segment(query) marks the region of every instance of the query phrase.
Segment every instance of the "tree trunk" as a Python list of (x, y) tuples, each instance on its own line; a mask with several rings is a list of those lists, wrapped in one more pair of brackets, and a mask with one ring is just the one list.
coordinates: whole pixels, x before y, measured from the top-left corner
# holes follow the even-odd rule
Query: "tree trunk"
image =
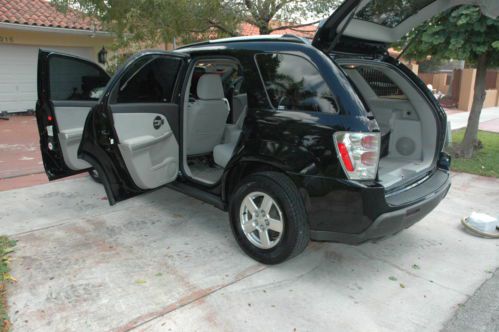
[(478, 58), (476, 75), (474, 87), (474, 93), (472, 105), (469, 116), (465, 134), (462, 144), (462, 153), (464, 157), (468, 159), (472, 157), (475, 144), (477, 141), (477, 137), (479, 125), (479, 121), (481, 112), (485, 98), (486, 92), (485, 93), (486, 73), (490, 58), (490, 54), (488, 52), (483, 54)]
[(270, 32), (269, 23), (266, 23), (264, 26), (263, 24), (258, 27), (259, 29), (260, 36), (261, 35), (268, 35)]

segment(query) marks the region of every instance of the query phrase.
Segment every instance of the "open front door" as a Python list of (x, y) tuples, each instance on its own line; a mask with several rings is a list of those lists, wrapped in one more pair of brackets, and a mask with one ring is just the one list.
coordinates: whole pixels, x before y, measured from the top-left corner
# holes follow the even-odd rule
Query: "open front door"
[(172, 52), (155, 51), (142, 53), (132, 58), (113, 79), (106, 91), (101, 104), (92, 111), (85, 125), (84, 135), (79, 152), (79, 156), (89, 162), (100, 173), (111, 204), (164, 185), (175, 180), (178, 174), (179, 166), (179, 116), (180, 90), (188, 56)]
[(53, 180), (83, 172), (92, 167), (86, 162), (78, 158), (77, 152), (82, 136), (85, 120), (91, 108), (96, 105), (100, 95), (109, 80), (109, 76), (101, 67), (94, 63), (77, 57), (50, 51), (40, 50), (38, 57), (38, 99), (36, 107), (36, 114), (40, 138), (40, 144), (44, 166), (49, 179)]

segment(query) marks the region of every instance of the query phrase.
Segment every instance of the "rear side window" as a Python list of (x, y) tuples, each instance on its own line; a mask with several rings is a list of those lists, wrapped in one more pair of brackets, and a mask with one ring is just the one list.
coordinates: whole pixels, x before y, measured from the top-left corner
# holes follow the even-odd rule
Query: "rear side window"
[(206, 74), (218, 74), (221, 78), (225, 96), (230, 100), (230, 96), (246, 93), (245, 81), (241, 65), (233, 60), (224, 60), (218, 59), (208, 60), (208, 59), (197, 62), (194, 69), (191, 77), (190, 92), (190, 97), (194, 99), (200, 99), (197, 95), (197, 87), (199, 79)]
[(381, 98), (403, 99), (407, 99), (407, 98), (401, 89), (387, 76), (382, 72), (378, 70), (368, 67), (360, 66), (356, 68), (359, 73), (365, 80), (377, 96)]
[(257, 54), (256, 59), (267, 94), (273, 107), (278, 110), (317, 111), (331, 113), (338, 113), (338, 109), (333, 95), (327, 84), (315, 66), (307, 60), (299, 56), (287, 54)]
[(83, 101), (98, 100), (109, 79), (109, 77), (105, 71), (97, 65), (86, 61), (73, 58), (57, 56), (51, 56), (49, 66), (50, 94), (50, 99), (55, 100), (70, 100)]
[(136, 71), (131, 71), (131, 75), (125, 75), (120, 83), (117, 99), (117, 103), (168, 103), (172, 101), (173, 93), (178, 73), (181, 63), (180, 59), (165, 57), (156, 57), (143, 62), (139, 61), (139, 65)]

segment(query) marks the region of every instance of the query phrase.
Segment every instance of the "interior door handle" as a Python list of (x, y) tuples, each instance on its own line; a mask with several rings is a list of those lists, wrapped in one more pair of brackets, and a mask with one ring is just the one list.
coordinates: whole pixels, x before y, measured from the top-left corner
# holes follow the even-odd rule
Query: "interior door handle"
[(153, 121), (153, 126), (155, 129), (159, 129), (163, 124), (164, 126), (164, 119), (159, 116), (156, 116)]

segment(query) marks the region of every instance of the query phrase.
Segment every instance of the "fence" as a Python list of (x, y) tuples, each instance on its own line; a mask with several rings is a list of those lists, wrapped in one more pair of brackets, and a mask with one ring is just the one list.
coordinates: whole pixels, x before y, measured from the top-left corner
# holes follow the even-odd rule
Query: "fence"
[[(456, 70), (447, 72), (429, 73), (419, 73), (419, 77), (427, 84), (431, 84), (434, 90), (438, 91), (448, 96), (448, 98), (453, 100), (458, 109), (465, 111), (469, 111), (471, 108), (474, 92), (474, 88), (476, 73), (476, 69), (468, 68), (470, 69)], [(499, 75), (498, 70), (488, 70), (486, 78), (486, 95), (484, 103), (484, 108), (490, 107), (499, 106)]]

